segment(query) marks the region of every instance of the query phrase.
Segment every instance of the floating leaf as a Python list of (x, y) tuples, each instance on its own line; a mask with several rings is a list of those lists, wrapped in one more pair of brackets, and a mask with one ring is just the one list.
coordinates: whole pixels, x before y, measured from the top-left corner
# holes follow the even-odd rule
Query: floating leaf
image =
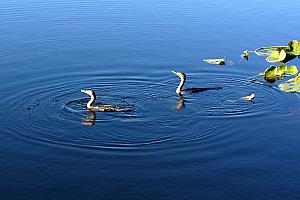
[(283, 77), (287, 75), (287, 76), (294, 75), (298, 73), (298, 71), (297, 67), (293, 65), (294, 66), (287, 66), (285, 63), (281, 62), (279, 67), (276, 67), (273, 65), (266, 69), (264, 73), (262, 73), (258, 74), (265, 77), (263, 78), (267, 81), (272, 83), (276, 81), (276, 80), (280, 80), (284, 78)]
[[(260, 56), (264, 56), (268, 57), (265, 59), (269, 62), (275, 62), (282, 61), (286, 63), (287, 62), (295, 58), (298, 54), (294, 54), (296, 53), (291, 50), (291, 47), (287, 46), (269, 46), (265, 47), (262, 47), (258, 48), (254, 51), (256, 55)], [(286, 54), (285, 58), (280, 58), (284, 60), (281, 60), (279, 59), (280, 51), (284, 50)], [(273, 54), (272, 57), (271, 56), (270, 58), (271, 54)], [(300, 59), (300, 54), (299, 57)]]
[(279, 76), (287, 75), (289, 76), (294, 75), (298, 73), (298, 70), (296, 66), (295, 65), (289, 66), (288, 67), (285, 63), (281, 62), (279, 68), (278, 66), (275, 72), (276, 75)]
[(276, 62), (283, 61), (285, 59), (286, 55), (286, 53), (284, 49), (281, 49), (280, 53), (279, 51), (273, 51), (266, 59), (266, 61), (272, 63), (272, 62)]
[(298, 83), (300, 84), (300, 75), (299, 73), (296, 77), (288, 80), (285, 82), (291, 83), (289, 82)]
[(279, 67), (276, 68), (275, 73), (276, 76), (283, 76), (286, 72), (288, 69), (286, 64), (281, 62)]
[(255, 95), (253, 92), (251, 95), (247, 96), (241, 98), (242, 100), (251, 101), (254, 99)]
[(285, 50), (285, 51), (289, 49), (289, 47), (287, 46), (269, 46), (265, 47), (262, 47), (258, 48), (254, 51), (256, 55), (261, 56), (269, 56), (275, 51), (281, 52), (279, 51), (284, 50)]
[(300, 74), (298, 74), (294, 79), (294, 81), (295, 83), (299, 83), (300, 85)]
[(286, 75), (294, 75), (298, 73), (298, 70), (296, 66), (294, 65), (287, 67)]
[(273, 66), (271, 66), (265, 70), (264, 75), (264, 79), (269, 82), (272, 83), (274, 83), (276, 80), (276, 75), (275, 73), (277, 68), (276, 67), (272, 65)]
[(281, 83), (283, 84), (279, 84), (279, 86), (278, 86), (280, 90), (285, 91), (283, 92), (288, 92), (292, 93), (296, 92), (300, 92), (300, 83)]
[(225, 65), (225, 59), (221, 58), (223, 59), (204, 59), (203, 61), (209, 64), (221, 65)]
[(249, 52), (248, 50), (247, 50), (245, 51), (244, 51), (242, 55), (243, 55), (243, 56), (248, 62)]
[(300, 55), (300, 41), (294, 40), (293, 40), (288, 43), (288, 47), (290, 51), (289, 53), (293, 55)]

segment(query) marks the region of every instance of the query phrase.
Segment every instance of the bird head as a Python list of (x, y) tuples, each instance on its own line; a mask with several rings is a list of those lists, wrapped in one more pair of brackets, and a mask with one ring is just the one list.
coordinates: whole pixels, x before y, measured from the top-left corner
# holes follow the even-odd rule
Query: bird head
[(94, 91), (92, 90), (81, 90), (81, 92), (85, 93), (91, 96), (95, 96), (94, 97), (96, 96)]
[(182, 79), (186, 79), (186, 75), (182, 72), (177, 72), (173, 71), (171, 72), (175, 74)]

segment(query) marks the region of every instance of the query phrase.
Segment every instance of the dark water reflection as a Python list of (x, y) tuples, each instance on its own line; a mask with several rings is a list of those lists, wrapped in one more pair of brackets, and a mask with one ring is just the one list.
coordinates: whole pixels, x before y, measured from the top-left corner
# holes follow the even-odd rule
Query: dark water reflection
[[(298, 199), (300, 178), (299, 146), (300, 142), (299, 130), (300, 108), (299, 95), (280, 92), (275, 84), (270, 84), (260, 80), (253, 81), (248, 78), (261, 72), (268, 65), (262, 58), (251, 56), (248, 62), (240, 62), (240, 54), (246, 49), (253, 49), (261, 46), (286, 44), (290, 39), (299, 39), (300, 23), (293, 19), (299, 18), (296, 0), (288, 3), (277, 1), (251, 2), (229, 1), (139, 1), (135, 0), (101, 1), (76, 1), (4, 0), (0, 6), (0, 54), (1, 80), (0, 151), (1, 155), (0, 170), (0, 199), (244, 199)], [(93, 89), (98, 96), (97, 101), (122, 106), (133, 106), (133, 112), (115, 113), (90, 112), (85, 109), (87, 99), (80, 89)], [(179, 97), (175, 92), (179, 80), (171, 70), (184, 71), (187, 75), (186, 87), (219, 87), (223, 88)], [(232, 64), (223, 66), (207, 65), (201, 59), (225, 56)], [(252, 103), (239, 99), (252, 93), (257, 94)], [(281, 13), (274, 24), (274, 13)], [(298, 65), (299, 59), (291, 62)]]

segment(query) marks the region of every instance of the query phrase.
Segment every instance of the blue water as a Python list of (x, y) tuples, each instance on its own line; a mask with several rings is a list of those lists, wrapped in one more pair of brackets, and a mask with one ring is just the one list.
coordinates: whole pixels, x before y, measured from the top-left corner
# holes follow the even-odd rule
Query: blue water
[[(263, 80), (249, 81), (249, 77), (254, 76), (270, 65), (262, 58), (251, 54), (248, 62), (241, 60), (240, 55), (245, 49), (253, 50), (261, 46), (276, 45), (286, 45), (291, 39), (299, 39), (300, 21), (299, 0), (284, 1), (268, 0), (239, 1), (167, 0), (162, 1), (114, 0), (97, 1), (85, 0), (2, 0), (0, 6), (0, 92), (1, 96), (0, 135), (0, 199), (42, 199), (46, 200), (103, 199), (133, 200), (138, 199), (207, 199), (216, 200), (251, 199), (294, 200), (300, 198), (300, 99), (298, 95), (281, 92), (277, 87), (278, 83), (270, 84)], [(86, 96), (80, 89), (93, 89), (101, 102), (124, 106), (133, 106), (134, 111), (123, 113), (93, 113), (85, 110)], [(181, 100), (175, 92), (179, 80), (171, 70), (186, 72), (187, 78), (186, 87), (222, 87), (222, 89), (187, 95)], [(205, 64), (202, 59), (224, 57), (229, 64), (224, 66)], [(257, 94), (253, 102), (241, 101), (237, 99), (252, 93)], [(300, 59), (289, 62), (299, 66)]]

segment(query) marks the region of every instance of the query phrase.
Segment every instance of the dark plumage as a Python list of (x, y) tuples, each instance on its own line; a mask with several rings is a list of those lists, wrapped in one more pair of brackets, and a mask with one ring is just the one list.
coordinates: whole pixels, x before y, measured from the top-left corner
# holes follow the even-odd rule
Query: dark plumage
[(172, 73), (176, 74), (181, 80), (179, 85), (178, 86), (176, 90), (176, 93), (179, 95), (181, 95), (185, 93), (195, 93), (211, 90), (215, 90), (222, 89), (221, 87), (209, 88), (192, 88), (182, 89), (184, 85), (186, 80), (186, 76), (185, 73), (181, 72), (178, 72), (172, 71)]
[(93, 105), (96, 100), (96, 95), (94, 91), (92, 90), (81, 90), (81, 92), (88, 94), (91, 98), (89, 102), (87, 104), (87, 109), (90, 110), (94, 111), (109, 112), (125, 112), (132, 111), (132, 109), (130, 108), (125, 108), (109, 105), (105, 104), (99, 105)]

